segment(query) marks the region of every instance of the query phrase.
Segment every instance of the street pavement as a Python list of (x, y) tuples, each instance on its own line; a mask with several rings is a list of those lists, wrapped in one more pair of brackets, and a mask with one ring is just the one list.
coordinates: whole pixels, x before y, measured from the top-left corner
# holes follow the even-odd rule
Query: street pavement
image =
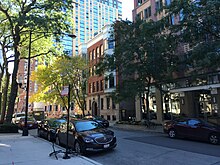
[[(49, 154), (53, 152), (52, 143), (40, 138), (31, 135), (27, 136), (22, 136), (21, 133), (4, 134), (0, 133), (0, 165), (63, 165), (61, 164), (70, 165), (101, 165), (99, 162), (106, 165), (118, 165), (122, 164), (127, 165), (135, 165), (133, 164), (142, 165), (185, 165), (220, 165), (220, 157), (213, 156), (180, 150), (178, 149), (163, 147), (158, 145), (154, 145), (146, 143), (143, 143), (136, 148), (137, 142), (133, 140), (125, 139), (127, 138), (118, 137), (118, 147), (113, 151), (106, 154), (99, 154), (94, 155), (89, 158), (79, 155), (69, 155), (72, 157), (69, 159), (63, 159), (64, 154), (62, 153), (57, 154), (58, 160), (53, 154), (50, 158)], [(143, 134), (140, 132), (153, 132), (162, 133), (162, 128), (163, 127), (159, 126), (154, 129), (148, 129), (145, 127), (132, 125), (116, 124), (112, 123), (109, 127), (114, 129), (135, 130), (140, 131), (139, 134)], [(56, 151), (61, 150), (65, 151), (65, 149), (59, 146), (55, 145)], [(127, 132), (132, 136), (137, 136), (138, 132)], [(124, 153), (124, 157), (120, 154)], [(136, 152), (129, 152), (134, 150)]]
[[(0, 133), (0, 165), (63, 165), (61, 164), (70, 165), (101, 165), (101, 164), (83, 156), (77, 155), (70, 155), (70, 159), (63, 159), (63, 153), (61, 153), (57, 154), (58, 160), (53, 154), (50, 158), (49, 154), (53, 151), (52, 144), (47, 141), (46, 140), (29, 135), (30, 136), (23, 136), (19, 133), (13, 134), (15, 133), (9, 134), (11, 133), (4, 134)], [(65, 151), (65, 149), (55, 145), (55, 149), (57, 150), (61, 150)]]

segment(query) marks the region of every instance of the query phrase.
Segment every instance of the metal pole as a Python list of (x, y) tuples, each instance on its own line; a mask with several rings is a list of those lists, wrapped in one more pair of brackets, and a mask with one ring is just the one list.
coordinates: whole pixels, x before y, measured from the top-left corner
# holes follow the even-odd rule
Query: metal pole
[(69, 133), (69, 120), (70, 106), (70, 96), (71, 86), (69, 83), (68, 92), (68, 102), (67, 117), (67, 126), (66, 141), (66, 151), (64, 157), (63, 155), (63, 159), (70, 159), (70, 156), (68, 156), (68, 147)]
[(23, 129), (22, 136), (28, 136), (28, 130), (27, 123), (28, 111), (28, 107), (29, 91), (29, 83), (30, 79), (29, 81), (30, 77), (30, 64), (31, 48), (31, 36), (32, 34), (30, 30), (29, 37), (29, 47), (28, 60), (27, 77), (26, 92), (26, 100), (25, 115), (25, 125)]

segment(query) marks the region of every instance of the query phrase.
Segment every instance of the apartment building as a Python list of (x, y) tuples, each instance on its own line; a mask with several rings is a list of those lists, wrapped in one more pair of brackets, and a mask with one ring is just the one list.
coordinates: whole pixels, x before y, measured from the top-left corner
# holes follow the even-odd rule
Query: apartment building
[(119, 0), (75, 0), (73, 11), (73, 22), (74, 28), (73, 26), (74, 31), (73, 32), (77, 37), (73, 41), (73, 54), (79, 55), (79, 45), (87, 42), (91, 39), (96, 35), (102, 31), (102, 29), (105, 25), (113, 23), (114, 21), (122, 19), (122, 2)]
[(86, 100), (87, 104), (86, 109), (86, 114), (91, 114), (97, 116), (101, 116), (108, 120), (118, 120), (119, 116), (119, 105), (114, 102), (110, 96), (111, 92), (115, 90), (116, 89), (117, 81), (117, 74), (114, 70), (114, 72), (105, 72), (104, 75), (96, 75), (95, 71), (96, 69), (96, 65), (100, 62), (100, 58), (104, 56), (104, 54), (109, 54), (110, 56), (113, 52), (114, 47), (114, 43), (110, 36), (111, 30), (111, 25), (107, 25), (102, 28), (102, 32), (97, 35), (92, 39), (86, 43), (80, 45), (79, 48), (79, 54), (83, 55), (84, 54), (88, 55), (86, 57), (88, 62), (89, 68), (89, 77), (87, 85), (87, 96)]
[[(189, 76), (190, 69), (188, 73), (184, 72), (180, 72), (174, 75), (174, 83), (162, 85), (163, 90), (167, 91), (167, 95), (162, 95), (160, 91), (152, 87), (150, 101), (151, 109), (157, 113), (157, 118), (158, 122), (162, 122), (165, 117), (165, 114), (183, 114), (192, 117), (200, 117), (205, 119), (214, 120), (214, 122), (220, 123), (219, 116), (220, 118), (220, 72), (219, 70), (200, 73), (193, 77)], [(145, 21), (151, 20), (156, 21), (160, 19), (164, 16), (164, 12), (156, 12), (164, 5), (169, 5), (171, 2), (171, 0), (134, 0), (133, 21), (138, 17)], [(141, 109), (142, 105), (145, 101), (141, 101), (141, 105), (139, 102), (136, 102), (136, 119), (142, 119)], [(179, 49), (177, 55), (182, 55), (190, 50), (189, 45), (183, 45)], [(171, 17), (170, 20), (172, 24), (177, 23), (181, 18), (181, 13), (178, 17)], [(144, 100), (144, 95), (142, 99), (140, 100)]]

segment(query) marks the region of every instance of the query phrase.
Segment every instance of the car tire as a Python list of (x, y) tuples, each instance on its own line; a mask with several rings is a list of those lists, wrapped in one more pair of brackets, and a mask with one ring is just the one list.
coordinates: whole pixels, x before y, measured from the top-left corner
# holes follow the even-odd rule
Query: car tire
[(76, 141), (74, 147), (75, 152), (78, 154), (83, 154), (84, 152), (81, 145), (78, 141)]
[(50, 132), (48, 132), (47, 136), (47, 140), (50, 141), (52, 141)]
[(177, 133), (176, 130), (172, 129), (171, 128), (168, 132), (169, 137), (172, 138), (176, 138), (177, 137)]
[(37, 133), (38, 137), (41, 137), (41, 131), (38, 129)]
[(213, 133), (211, 134), (210, 134), (209, 138), (209, 142), (212, 144), (218, 144), (219, 142), (219, 136), (214, 133)]
[(60, 146), (61, 145), (60, 140), (58, 136), (56, 136), (55, 143)]

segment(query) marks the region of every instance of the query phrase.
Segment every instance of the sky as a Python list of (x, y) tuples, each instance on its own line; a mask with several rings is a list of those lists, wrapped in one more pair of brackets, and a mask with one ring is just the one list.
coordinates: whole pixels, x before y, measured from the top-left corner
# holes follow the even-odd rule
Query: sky
[(122, 17), (124, 21), (126, 18), (131, 21), (132, 21), (132, 11), (134, 8), (134, 0), (118, 0), (122, 2)]
[[(126, 18), (131, 21), (132, 21), (132, 11), (134, 7), (134, 0), (118, 0), (122, 2), (122, 19), (125, 20), (126, 20)], [(9, 67), (10, 72), (12, 72), (13, 68), (13, 67), (11, 64)]]

